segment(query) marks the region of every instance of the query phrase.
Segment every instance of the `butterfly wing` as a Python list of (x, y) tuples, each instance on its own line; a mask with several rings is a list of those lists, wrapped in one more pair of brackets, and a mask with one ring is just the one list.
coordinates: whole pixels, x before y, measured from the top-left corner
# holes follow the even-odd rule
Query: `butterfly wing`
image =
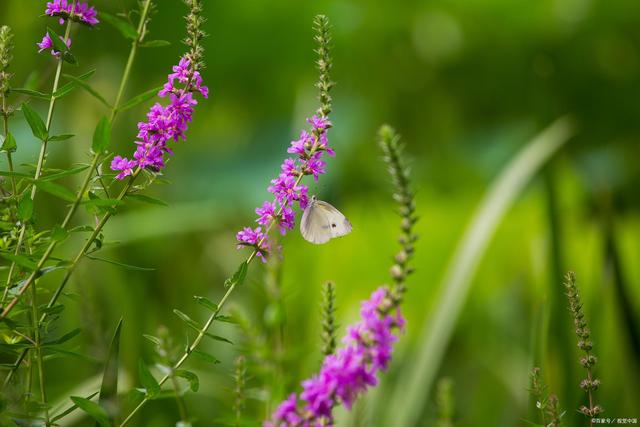
[(315, 244), (323, 244), (329, 241), (332, 237), (328, 220), (324, 215), (323, 211), (319, 209), (315, 200), (312, 200), (306, 208), (301, 219), (300, 226), (300, 231), (304, 239)]
[(306, 240), (315, 244), (322, 244), (327, 242), (332, 238), (342, 236), (351, 232), (352, 228), (351, 224), (343, 214), (330, 204), (319, 200), (312, 200), (305, 210), (301, 222), (301, 233)]

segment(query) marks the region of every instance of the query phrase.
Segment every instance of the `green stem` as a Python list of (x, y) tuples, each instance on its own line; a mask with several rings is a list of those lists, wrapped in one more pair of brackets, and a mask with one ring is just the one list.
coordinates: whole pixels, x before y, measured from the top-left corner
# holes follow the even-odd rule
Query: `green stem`
[[(237, 283), (232, 284), (217, 305), (216, 309), (207, 320), (193, 342), (174, 366), (173, 371), (177, 370), (183, 365), (199, 344), (235, 288)], [(136, 413), (149, 401), (149, 397), (145, 396), (141, 402), (133, 409), (120, 425), (122, 427), (129, 423)], [(275, 224), (276, 220), (271, 220), (265, 231), (265, 236), (255, 246), (260, 247), (266, 239), (269, 232)], [(314, 154), (319, 145), (319, 135), (317, 135), (310, 150), (310, 157)], [(250, 264), (257, 255), (258, 250), (254, 250), (247, 259), (245, 263)], [(293, 187), (298, 186), (304, 176), (301, 170)], [(161, 387), (170, 377), (170, 375), (165, 375), (159, 382)], [(275, 216), (276, 218), (281, 215), (283, 208), (281, 206)]]
[(179, 393), (179, 385), (175, 375), (171, 374), (171, 379), (174, 387), (175, 397), (177, 404), (180, 416), (181, 421), (187, 421), (188, 416), (186, 406), (182, 398)]
[[(46, 130), (49, 132), (53, 116), (54, 109), (57, 99), (54, 95), (58, 88), (63, 64), (62, 55), (59, 56), (52, 89), (46, 123)], [(30, 196), (32, 202), (35, 198), (37, 187), (34, 182), (40, 177), (44, 164), (46, 156), (46, 151), (48, 143), (48, 135), (42, 142), (35, 173)], [(13, 255), (18, 255), (22, 246), (26, 232), (27, 224), (23, 223), (21, 227), (15, 250)], [(11, 283), (15, 269), (15, 262), (12, 261), (7, 278), (7, 285), (5, 289), (5, 295), (3, 295), (3, 303)], [(72, 20), (68, 19), (64, 37), (64, 44), (68, 40), (70, 33)], [(75, 10), (75, 2), (73, 7)], [(4, 314), (1, 318), (5, 318)], [(73, 8), (71, 13), (73, 15)]]
[(42, 352), (40, 337), (40, 330), (38, 320), (37, 295), (37, 290), (34, 285), (32, 288), (32, 297), (31, 306), (32, 322), (34, 326), (34, 338), (36, 354), (35, 355), (37, 364), (41, 402), (44, 408), (45, 422), (46, 427), (50, 425), (49, 412), (47, 406), (47, 400), (45, 383)]

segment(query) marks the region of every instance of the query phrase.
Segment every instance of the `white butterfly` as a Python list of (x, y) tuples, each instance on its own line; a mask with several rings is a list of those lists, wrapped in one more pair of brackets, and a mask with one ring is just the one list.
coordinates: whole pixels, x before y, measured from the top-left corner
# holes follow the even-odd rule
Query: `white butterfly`
[(334, 207), (328, 203), (319, 200), (313, 195), (302, 216), (300, 227), (301, 233), (305, 240), (315, 244), (323, 244), (327, 242), (332, 238), (343, 236), (352, 231), (352, 226), (348, 219), (339, 211)]

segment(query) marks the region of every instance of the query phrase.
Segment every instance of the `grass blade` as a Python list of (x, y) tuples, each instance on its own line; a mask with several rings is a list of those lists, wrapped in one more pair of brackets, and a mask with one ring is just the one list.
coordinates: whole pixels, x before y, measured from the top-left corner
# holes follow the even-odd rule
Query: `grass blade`
[(556, 151), (574, 135), (573, 126), (568, 118), (564, 117), (554, 122), (526, 145), (503, 170), (493, 183), (471, 220), (446, 271), (441, 287), (441, 294), (433, 312), (425, 321), (415, 362), (407, 364), (397, 383), (401, 385), (402, 389), (396, 389), (389, 405), (383, 405), (392, 409), (386, 412), (394, 415), (393, 421), (388, 420), (386, 425), (411, 426), (417, 425), (425, 402), (428, 398), (433, 382), (459, 315), (468, 294), (473, 276), (499, 223), (509, 208), (520, 194), (526, 185)]
[[(100, 390), (99, 401), (100, 405), (104, 408), (118, 408), (118, 403), (117, 391), (118, 389), (118, 378), (120, 337), (123, 318), (121, 317), (116, 327), (109, 349)], [(110, 422), (113, 424), (114, 420), (112, 414), (108, 412)], [(99, 422), (95, 425), (98, 426)]]

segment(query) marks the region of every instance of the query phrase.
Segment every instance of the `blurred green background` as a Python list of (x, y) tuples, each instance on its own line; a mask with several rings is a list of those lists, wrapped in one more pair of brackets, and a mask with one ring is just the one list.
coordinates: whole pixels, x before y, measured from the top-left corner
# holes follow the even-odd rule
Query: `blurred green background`
[[(71, 282), (79, 301), (66, 300), (65, 328), (82, 323), (85, 332), (69, 346), (99, 361), (65, 359), (48, 361), (50, 399), (94, 390), (117, 318), (123, 316), (122, 367), (128, 380), (120, 389), (133, 388), (138, 358), (153, 362), (153, 348), (141, 335), (155, 333), (160, 324), (169, 327), (178, 346), (187, 339), (185, 325), (171, 312), (175, 307), (200, 320), (208, 314), (192, 300), (195, 294), (220, 299), (223, 281), (248, 253), (234, 250), (234, 232), (254, 221), (253, 209), (267, 197), (267, 183), (276, 174), (287, 147), (316, 108), (312, 19), (317, 12), (328, 15), (333, 25), (335, 98), (330, 140), (337, 153), (318, 184), (309, 181), (311, 191), (338, 207), (354, 224), (354, 233), (323, 246), (311, 246), (295, 232), (283, 238), (280, 266), (251, 265), (248, 283), (233, 294), (230, 309), (250, 320), (253, 340), (237, 325), (213, 332), (229, 335), (237, 345), (205, 341), (207, 350), (223, 361), (214, 367), (194, 360), (189, 365), (200, 374), (201, 391), (185, 398), (197, 425), (217, 425), (229, 416), (233, 398), (233, 359), (241, 353), (262, 357), (254, 348), (263, 339), (266, 357), (277, 357), (275, 371), (250, 362), (247, 416), (260, 421), (279, 397), (299, 389), (299, 382), (317, 370), (320, 361), (320, 287), (327, 279), (336, 282), (340, 332), (358, 316), (358, 302), (388, 278), (399, 222), (391, 196), (392, 189), (374, 137), (378, 126), (388, 121), (402, 134), (411, 164), (420, 218), (415, 267), (404, 308), (408, 323), (390, 369), (375, 392), (357, 405), (354, 416), (340, 415), (340, 425), (394, 426), (405, 390), (403, 380), (415, 365), (425, 322), (440, 304), (446, 270), (466, 228), (492, 182), (533, 136), (563, 114), (572, 115), (577, 132), (517, 195), (483, 253), (451, 335), (444, 335), (445, 354), (435, 376), (453, 379), (457, 426), (521, 425), (538, 419), (527, 393), (529, 370), (536, 364), (559, 399), (567, 425), (586, 425), (576, 408), (585, 400), (578, 384), (583, 374), (561, 283), (565, 270), (575, 269), (599, 362), (596, 370), (603, 383), (596, 396), (607, 417), (640, 417), (640, 166), (640, 2), (584, 0), (314, 1), (206, 1), (206, 80), (212, 96), (199, 105), (185, 143), (178, 144), (165, 174), (171, 185), (155, 185), (148, 194), (166, 200), (168, 207), (129, 203), (107, 226), (105, 257), (156, 270), (128, 271), (86, 259)], [(15, 30), (14, 87), (37, 81), (41, 90), (49, 89), (53, 63), (48, 54), (38, 55), (35, 44), (55, 21), (41, 16), (46, 2), (3, 0), (0, 4), (0, 22)], [(160, 85), (183, 51), (185, 5), (176, 1), (161, 1), (149, 27), (151, 39), (170, 40), (171, 47), (141, 50), (125, 98)], [(77, 75), (96, 67), (91, 84), (112, 102), (130, 46), (114, 29), (104, 23), (94, 30), (81, 29), (73, 34), (73, 51), (81, 65), (65, 70)], [(86, 158), (94, 126), (106, 108), (84, 92), (78, 91), (59, 102), (52, 125), (57, 132), (77, 134), (73, 140), (51, 144), (48, 166), (63, 167)], [(112, 150), (123, 155), (132, 151), (137, 122), (143, 118), (149, 102), (121, 115), (115, 125)], [(179, 419), (174, 401), (150, 403), (133, 425), (171, 426)], [(17, 163), (33, 162), (39, 146), (21, 119), (11, 121), (18, 142)], [(38, 227), (50, 226), (61, 219), (64, 207), (45, 195), (37, 196)], [(417, 397), (422, 410), (416, 425), (432, 425), (437, 409), (429, 382)], [(92, 1), (93, 6), (113, 14), (136, 6), (133, 1)], [(60, 254), (77, 251), (78, 241), (67, 241)], [(276, 372), (265, 386), (264, 370)], [(83, 212), (77, 222), (92, 220)], [(41, 112), (45, 102), (33, 101)], [(76, 425), (91, 425), (79, 418)]]

